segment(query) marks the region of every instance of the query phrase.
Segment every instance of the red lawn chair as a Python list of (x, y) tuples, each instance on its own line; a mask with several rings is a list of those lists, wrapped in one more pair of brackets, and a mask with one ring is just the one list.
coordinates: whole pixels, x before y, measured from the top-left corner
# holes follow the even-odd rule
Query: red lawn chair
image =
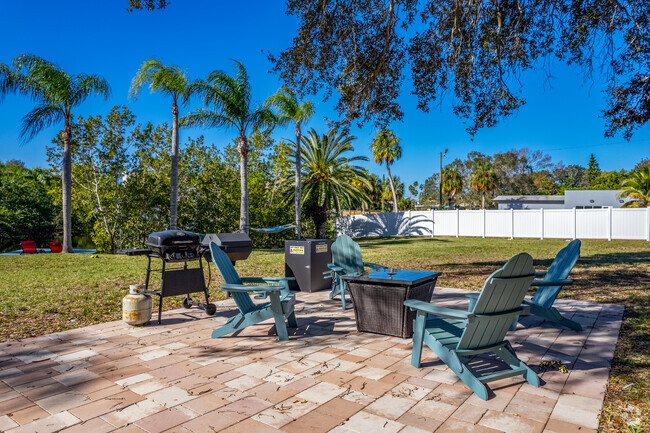
[(37, 249), (34, 241), (21, 241), (20, 243), (23, 250), (21, 254), (36, 254), (40, 252)]
[(61, 253), (62, 251), (62, 244), (59, 242), (48, 242), (49, 247), (51, 251), (51, 253)]

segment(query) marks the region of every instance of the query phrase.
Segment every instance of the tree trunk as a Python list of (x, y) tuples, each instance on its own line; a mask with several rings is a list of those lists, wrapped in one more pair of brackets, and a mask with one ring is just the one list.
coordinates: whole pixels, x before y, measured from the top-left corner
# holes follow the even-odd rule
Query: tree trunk
[(249, 201), (247, 179), (247, 168), (248, 154), (249, 150), (247, 137), (241, 132), (238, 142), (238, 149), (240, 156), (240, 167), (241, 189), (240, 212), (240, 218), (239, 231), (248, 234), (249, 232)]
[(320, 239), (324, 239), (326, 236), (326, 229), (327, 215), (328, 211), (326, 207), (318, 206), (314, 211), (312, 217), (316, 230), (316, 238)]
[(296, 156), (295, 179), (295, 235), (297, 240), (301, 240), (301, 133), (300, 122), (296, 122)]
[(170, 229), (175, 230), (177, 227), (178, 193), (178, 161), (179, 139), (179, 131), (178, 118), (179, 112), (177, 102), (174, 98), (172, 112), (173, 116), (172, 131), (171, 158), (170, 183)]
[(71, 154), (71, 129), (69, 116), (66, 114), (63, 133), (63, 142), (64, 148), (62, 174), (62, 207), (63, 229), (63, 248), (62, 252), (67, 253), (72, 253), (72, 235), (71, 204), (72, 183), (71, 172), (72, 167)]
[(398, 205), (396, 193), (394, 184), (393, 179), (391, 175), (390, 169), (390, 165), (387, 161), (387, 170), (393, 198), (393, 212), (398, 212)]
[(485, 198), (486, 192), (484, 191), (482, 191), (482, 209), (485, 209)]
[(449, 195), (449, 196), (448, 200), (449, 210), (454, 210), (454, 197), (453, 195)]

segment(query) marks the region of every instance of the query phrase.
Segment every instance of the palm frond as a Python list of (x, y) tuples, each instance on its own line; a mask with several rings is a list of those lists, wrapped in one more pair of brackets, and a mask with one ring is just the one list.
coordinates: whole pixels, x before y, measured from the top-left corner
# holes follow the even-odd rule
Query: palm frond
[(229, 118), (220, 113), (208, 110), (203, 108), (199, 108), (188, 114), (180, 119), (179, 123), (181, 127), (191, 127), (198, 126), (207, 128), (218, 127), (228, 127), (234, 125), (232, 119)]
[(62, 107), (49, 104), (41, 104), (25, 115), (22, 120), (21, 130), (20, 134), (24, 141), (29, 141), (35, 137), (42, 130), (64, 120), (65, 116), (65, 113)]

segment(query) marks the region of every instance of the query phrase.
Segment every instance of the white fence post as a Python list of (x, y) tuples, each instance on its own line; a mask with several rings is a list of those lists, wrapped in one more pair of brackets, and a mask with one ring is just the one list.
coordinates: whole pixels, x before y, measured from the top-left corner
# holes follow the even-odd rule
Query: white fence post
[(573, 240), (577, 239), (577, 211), (575, 207), (574, 207), (572, 212), (573, 218)]
[(646, 241), (650, 241), (650, 207), (647, 207), (646, 210)]
[(434, 235), (435, 223), (434, 211), (432, 208), (431, 213), (431, 236), (433, 239)]
[(457, 239), (459, 237), (460, 229), (460, 216), (459, 209), (456, 209), (456, 235)]
[(540, 240), (544, 240), (544, 208), (540, 208)]
[(612, 239), (612, 231), (613, 211), (613, 207), (609, 206), (611, 207), (608, 207), (608, 222), (607, 220), (608, 225), (607, 229), (608, 237), (608, 241), (611, 241)]
[(411, 211), (409, 208), (407, 219), (408, 217), (407, 232), (407, 236), (411, 236), (412, 230), (412, 216)]
[(510, 209), (511, 223), (511, 239), (514, 239), (515, 235), (515, 224), (514, 213), (514, 209), (512, 208)]
[(487, 210), (483, 209), (482, 210), (483, 226), (482, 237), (485, 238), (486, 236), (486, 211)]

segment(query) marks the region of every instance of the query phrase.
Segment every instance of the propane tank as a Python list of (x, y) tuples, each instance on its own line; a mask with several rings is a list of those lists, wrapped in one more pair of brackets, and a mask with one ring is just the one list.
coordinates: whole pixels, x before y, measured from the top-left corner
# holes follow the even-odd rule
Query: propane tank
[(130, 293), (123, 298), (123, 321), (130, 325), (142, 325), (146, 323), (151, 319), (152, 313), (152, 300), (150, 296), (144, 293), (145, 289), (145, 285), (130, 285)]

